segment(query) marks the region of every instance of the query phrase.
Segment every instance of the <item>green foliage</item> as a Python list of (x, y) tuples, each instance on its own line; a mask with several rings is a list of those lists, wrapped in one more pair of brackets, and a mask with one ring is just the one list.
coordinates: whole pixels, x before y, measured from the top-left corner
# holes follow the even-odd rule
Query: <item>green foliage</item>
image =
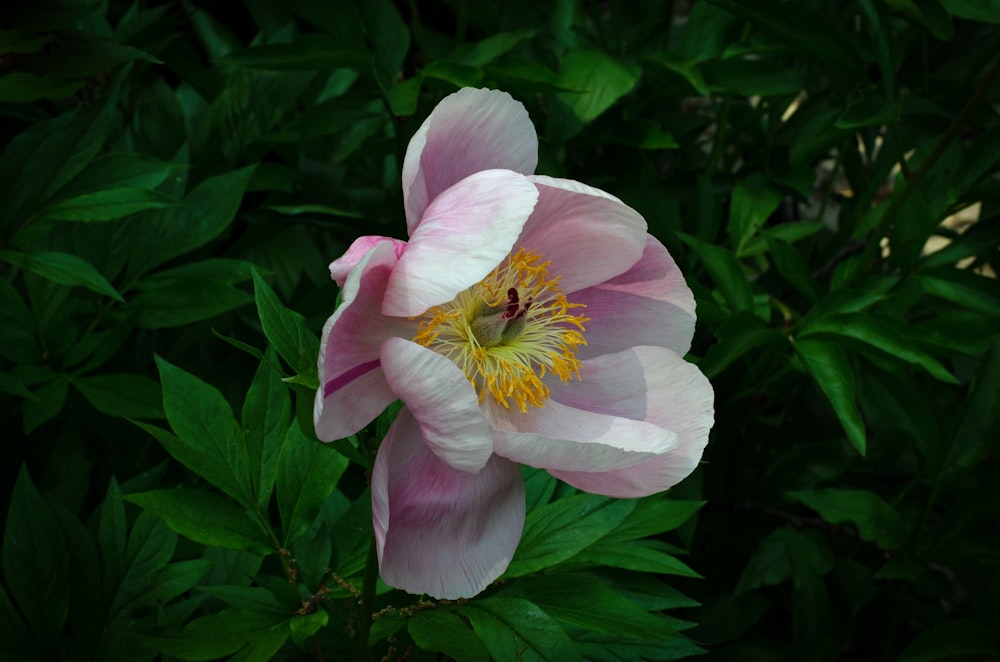
[(539, 471), (525, 470), (529, 514), (521, 545), (504, 578), (472, 601), (429, 601), (377, 586), (369, 643), (373, 659), (670, 660), (701, 653), (718, 660), (989, 659), (998, 655), (997, 452), (1000, 435), (1000, 132), (997, 39), (1000, 4), (991, 0), (709, 0), (651, 2), (218, 2), (11, 0), (0, 8), (0, 395), (3, 399), (5, 516), (0, 593), (0, 656), (4, 659), (290, 659), (352, 655), (372, 530), (366, 472), (396, 408), (354, 437), (321, 445), (311, 431), (319, 331), (338, 300), (326, 266), (360, 234), (404, 236), (399, 175), (407, 141), (436, 102), (462, 85), (497, 87), (524, 102), (540, 135), (539, 172), (602, 187), (639, 210), (676, 259), (697, 298), (699, 326), (690, 356), (716, 386), (716, 424), (701, 468), (668, 495), (625, 501), (578, 493)]

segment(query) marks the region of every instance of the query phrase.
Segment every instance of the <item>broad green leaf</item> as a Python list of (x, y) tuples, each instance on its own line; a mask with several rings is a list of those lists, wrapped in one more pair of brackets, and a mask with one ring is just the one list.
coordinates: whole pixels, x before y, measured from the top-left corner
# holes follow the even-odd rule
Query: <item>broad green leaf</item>
[(370, 66), (370, 55), (354, 45), (320, 33), (299, 36), (289, 43), (256, 45), (227, 55), (219, 60), (222, 65), (280, 71), (324, 70), (329, 71), (342, 67), (364, 71)]
[(984, 660), (995, 659), (1000, 656), (995, 637), (988, 627), (981, 622), (965, 618), (954, 618), (940, 623), (918, 634), (896, 659), (896, 662), (942, 662), (968, 660)]
[(318, 377), (316, 377), (319, 342), (315, 335), (307, 326), (303, 317), (297, 313), (283, 306), (274, 292), (255, 271), (254, 276), (255, 296), (262, 327), (266, 337), (288, 364), (300, 375), (308, 377), (315, 387), (318, 387)]
[(950, 301), (958, 305), (991, 318), (1000, 318), (1000, 296), (997, 292), (996, 281), (970, 272), (949, 267), (938, 267), (920, 273), (914, 277), (927, 294)]
[(29, 433), (40, 425), (55, 418), (62, 410), (65, 403), (68, 387), (68, 380), (59, 377), (41, 386), (31, 388), (35, 397), (26, 400), (22, 408), (24, 434)]
[(741, 311), (731, 317), (714, 332), (719, 342), (710, 347), (704, 358), (698, 362), (699, 368), (710, 378), (714, 377), (735, 361), (749, 352), (766, 343), (783, 340), (781, 332), (764, 324), (758, 317), (747, 311)]
[(177, 203), (168, 196), (152, 191), (136, 188), (114, 188), (94, 192), (67, 199), (49, 206), (39, 212), (39, 220), (50, 220), (92, 222), (103, 222), (117, 219), (149, 209), (160, 209), (173, 206)]
[(122, 558), (122, 574), (111, 603), (111, 615), (131, 610), (142, 604), (152, 604), (155, 599), (148, 594), (156, 588), (157, 575), (165, 568), (172, 557), (177, 544), (177, 535), (151, 512), (143, 512), (136, 520), (129, 534), (125, 553)]
[(466, 622), (454, 612), (440, 609), (417, 612), (407, 621), (407, 629), (414, 641), (421, 649), (442, 653), (458, 662), (488, 662), (490, 658), (488, 651)]
[(806, 557), (805, 561), (817, 574), (824, 575), (832, 569), (835, 558), (823, 539), (814, 531), (802, 531), (786, 526), (775, 531), (761, 541), (744, 570), (736, 589), (737, 594), (751, 591), (760, 587), (777, 585), (792, 579), (793, 573), (792, 557), (797, 555)]
[(592, 631), (616, 633), (627, 639), (654, 639), (662, 636), (668, 631), (662, 619), (648, 613), (634, 603), (608, 587), (594, 576), (578, 573), (536, 576), (514, 583), (500, 592), (497, 597), (526, 599), (535, 604), (556, 620)]
[(585, 123), (592, 121), (604, 112), (619, 99), (633, 89), (639, 78), (638, 70), (623, 64), (601, 51), (595, 50), (572, 50), (563, 57), (560, 64), (563, 77), (570, 87), (581, 92), (577, 93), (561, 93), (557, 95), (572, 111), (579, 121)]
[(107, 296), (124, 303), (122, 296), (92, 264), (75, 255), (59, 252), (39, 252), (27, 254), (13, 253), (4, 251), (0, 258), (34, 273), (55, 283), (72, 286), (82, 286), (96, 293)]
[(974, 467), (997, 448), (998, 439), (995, 433), (1000, 427), (1000, 409), (997, 405), (1000, 400), (1000, 339), (994, 337), (991, 347), (980, 362), (964, 400), (948, 451), (945, 468), (949, 478), (953, 479)]
[(971, 20), (1000, 25), (1000, 0), (939, 0), (947, 12), (955, 16)]
[(600, 540), (566, 561), (567, 565), (598, 566), (602, 565), (636, 571), (697, 578), (702, 576), (679, 560), (661, 549), (657, 549), (658, 543), (654, 541), (637, 541), (613, 542)]
[(473, 44), (462, 43), (457, 46), (455, 50), (447, 59), (474, 67), (484, 67), (511, 50), (521, 42), (531, 38), (538, 34), (538, 30), (529, 28), (508, 32), (497, 33)]
[(54, 655), (68, 616), (70, 575), (69, 554), (64, 536), (54, 513), (33, 484), (25, 466), (21, 466), (14, 485), (7, 517), (2, 554), (2, 567), (8, 587), (37, 643), (50, 654)]
[(111, 374), (73, 378), (72, 383), (96, 409), (108, 415), (126, 418), (165, 418), (162, 406), (162, 389), (158, 383), (143, 375), (132, 373)]
[(159, 186), (172, 174), (183, 169), (179, 164), (167, 162), (145, 154), (132, 152), (113, 152), (95, 158), (84, 170), (60, 191), (58, 197), (60, 201), (83, 194), (112, 189), (139, 189), (151, 191)]
[(293, 617), (289, 622), (292, 641), (301, 646), (305, 640), (314, 635), (328, 624), (329, 620), (329, 613), (323, 609), (319, 610), (311, 614)]
[(481, 84), (483, 77), (483, 71), (476, 67), (445, 61), (433, 61), (419, 71), (423, 77), (447, 82), (458, 88), (465, 87), (473, 87)]
[(519, 577), (555, 565), (571, 558), (607, 535), (623, 522), (636, 506), (636, 501), (614, 500), (597, 495), (581, 494), (559, 500), (538, 509), (528, 516), (520, 543), (513, 559), (505, 574), (506, 577)]
[(556, 662), (571, 662), (581, 658), (565, 631), (550, 617), (536, 605), (526, 600), (517, 598), (489, 598), (468, 603), (455, 609), (467, 618), (476, 634), (495, 660), (521, 660), (525, 662), (547, 661)]
[(953, 34), (953, 28), (949, 14), (941, 4), (948, 4), (946, 0), (884, 0), (892, 9), (903, 14), (929, 31), (937, 40), (949, 40)]
[(754, 54), (750, 57), (709, 61), (702, 63), (701, 70), (707, 85), (716, 95), (762, 96), (774, 97), (785, 95), (794, 95), (806, 87), (806, 81), (802, 73), (797, 72), (792, 68), (781, 66), (779, 62)]
[(348, 459), (321, 442), (305, 437), (297, 421), (293, 420), (288, 428), (277, 459), (276, 478), (277, 499), (283, 527), (283, 546), (287, 548), (304, 533), (319, 513), (328, 496), (333, 492), (340, 477), (347, 468)]
[(361, 214), (357, 211), (332, 207), (327, 205), (313, 204), (303, 204), (299, 205), (275, 205), (263, 207), (286, 215), (295, 216), (307, 214), (313, 214), (330, 216), (348, 218), (362, 218)]
[(820, 296), (820, 292), (806, 259), (801, 253), (788, 243), (768, 233), (765, 236), (775, 269), (786, 281), (805, 296), (811, 302), (815, 302)]
[(805, 325), (799, 339), (828, 336), (852, 338), (912, 364), (922, 367), (927, 373), (944, 382), (954, 384), (959, 382), (941, 363), (920, 349), (906, 337), (907, 331), (906, 327), (891, 319), (885, 319), (868, 314), (856, 314), (825, 317)]
[(850, 490), (827, 488), (822, 489), (790, 492), (790, 496), (816, 511), (827, 521), (833, 524), (849, 523), (854, 525), (862, 539), (877, 544), (880, 548), (890, 550), (904, 550), (908, 539), (908, 534), (905, 522), (896, 510), (875, 493), (867, 490)]
[(746, 244), (776, 210), (783, 197), (781, 193), (769, 186), (763, 175), (755, 175), (737, 184), (733, 191), (730, 205), (729, 226), (731, 241), (737, 258), (742, 256)]
[(648, 56), (651, 61), (660, 66), (676, 73), (685, 79), (698, 94), (704, 97), (712, 96), (697, 63), (686, 59), (674, 53), (666, 51), (662, 51)]
[(371, 0), (358, 6), (359, 13), (367, 33), (367, 41), (373, 53), (373, 63), (381, 73), (394, 78), (399, 74), (410, 45), (410, 31), (393, 3), (388, 0)]
[(170, 435), (150, 426), (141, 426), (155, 436), (177, 460), (246, 507), (255, 505), (247, 450), (243, 433), (236, 421), (228, 403), (218, 390), (161, 358), (156, 357), (163, 389), (163, 405), (168, 420), (177, 437)]
[(701, 501), (686, 501), (667, 499), (662, 495), (655, 495), (637, 501), (636, 506), (615, 530), (602, 539), (602, 544), (636, 539), (659, 534), (676, 529), (687, 521), (705, 504)]
[(846, 354), (840, 346), (831, 342), (813, 339), (802, 339), (795, 342), (795, 349), (804, 366), (831, 404), (844, 429), (848, 439), (859, 453), (864, 454), (866, 447), (866, 434), (865, 427), (856, 403), (854, 377)]
[(126, 500), (136, 504), (160, 518), (175, 532), (193, 541), (206, 545), (250, 552), (265, 555), (275, 552), (273, 545), (266, 535), (248, 513), (225, 498), (205, 491), (185, 488), (176, 488), (125, 495)]
[(246, 441), (251, 473), (259, 507), (265, 512), (275, 484), (276, 464), (286, 437), (286, 433), (291, 417), (288, 389), (281, 381), (281, 376), (271, 363), (277, 360), (273, 356), (270, 361), (261, 362), (246, 396), (242, 414), (243, 428)]
[(678, 233), (681, 239), (690, 246), (696, 252), (730, 307), (733, 313), (741, 311), (753, 311), (754, 305), (752, 289), (742, 268), (733, 253), (723, 247), (712, 244), (686, 234)]
[(11, 103), (28, 103), (43, 99), (56, 100), (68, 97), (76, 93), (85, 83), (84, 81), (70, 80), (15, 71), (0, 76), (0, 102)]
[[(21, 616), (10, 600), (5, 590), (0, 585), (0, 650), (4, 650), (12, 658), (12, 662), (26, 661), (36, 659), (40, 652), (35, 648), (32, 638)], [(488, 660), (488, 657), (479, 659)]]
[(280, 614), (241, 608), (230, 608), (217, 613), (201, 616), (187, 625), (184, 629), (169, 636), (144, 637), (143, 643), (159, 653), (185, 660), (212, 660), (225, 657), (234, 660), (268, 662), (290, 635), (288, 614)]
[(193, 278), (183, 280), (155, 281), (157, 287), (149, 287), (149, 282), (136, 283), (135, 288), (144, 290), (131, 297), (123, 312), (135, 314), (138, 327), (150, 329), (172, 328), (211, 318), (251, 302), (253, 298), (243, 290), (228, 283), (214, 280)]

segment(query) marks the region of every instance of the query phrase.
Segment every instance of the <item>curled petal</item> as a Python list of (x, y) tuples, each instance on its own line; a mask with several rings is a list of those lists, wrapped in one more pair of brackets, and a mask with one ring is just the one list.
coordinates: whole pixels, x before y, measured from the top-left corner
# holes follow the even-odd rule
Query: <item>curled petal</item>
[(387, 584), (415, 594), (425, 593), (437, 598), (455, 599), (471, 597), (482, 591), (507, 568), (519, 541), (524, 523), (525, 501), (523, 482), (517, 465), (494, 455), (478, 474), (453, 469), (432, 452), (421, 436), (420, 426), (404, 406), (378, 451), (372, 475), (373, 518), (381, 575)]
[(647, 224), (641, 215), (610, 194), (575, 181), (541, 176), (531, 176), (539, 191), (539, 199), (515, 247), (536, 252), (551, 263), (549, 273), (560, 276), (560, 288), (567, 294), (605, 281), (625, 272), (639, 260), (645, 247)]
[[(642, 420), (676, 433), (678, 444), (671, 450), (626, 468), (585, 472), (561, 470), (549, 470), (554, 476), (585, 491), (621, 498), (641, 497), (668, 489), (690, 474), (698, 464), (708, 440), (708, 435), (714, 420), (714, 393), (711, 385), (698, 368), (668, 350), (658, 347), (638, 347), (618, 354), (601, 356), (584, 362), (587, 379), (571, 388), (560, 385), (552, 388), (552, 398), (576, 407), (597, 408), (610, 414)], [(647, 385), (644, 397), (632, 398), (615, 394), (626, 385), (639, 378)]]
[(652, 236), (646, 235), (643, 256), (626, 272), (601, 284), (574, 293), (571, 298), (573, 302), (587, 306), (582, 310), (589, 320), (586, 324), (587, 345), (579, 349), (578, 357), (584, 359), (644, 345), (664, 347), (682, 356), (689, 350), (695, 326), (695, 303), (694, 298), (679, 269), (663, 245)]
[(390, 338), (382, 344), (382, 367), (390, 387), (416, 419), (425, 442), (438, 457), (452, 467), (463, 471), (478, 472), (490, 458), (493, 448), (491, 426), (479, 408), (477, 394), (463, 372), (448, 359), (413, 342), (400, 338)]
[(437, 196), (426, 210), (422, 222), (414, 231), (390, 279), (382, 309), (383, 314), (397, 316), (412, 316), (420, 314), (430, 307), (451, 301), (458, 293), (483, 279), (510, 251), (535, 205), (539, 193), (525, 176), (506, 170), (487, 170), (471, 175)]
[(340, 287), (344, 287), (347, 276), (351, 269), (375, 246), (386, 242), (391, 243), (397, 258), (402, 254), (407, 242), (392, 238), (379, 236), (362, 236), (355, 240), (344, 255), (332, 262), (329, 266), (331, 277)]
[(448, 96), (439, 103), (417, 131), (409, 143), (403, 164), (402, 179), (407, 226), (411, 235), (423, 216), (426, 208), (438, 195), (469, 175), (482, 170), (505, 169), (524, 174), (533, 173), (537, 163), (538, 144), (534, 127), (523, 105), (504, 92), (492, 90), (466, 88)]
[(342, 303), (325, 324), (322, 332), (318, 368), (320, 383), (314, 405), (314, 421), (317, 437), (325, 441), (332, 441), (355, 433), (376, 417), (385, 407), (396, 399), (385, 378), (380, 362), (381, 341), (394, 336), (412, 337), (416, 330), (416, 323), (410, 320), (384, 317), (379, 309), (390, 274), (397, 261), (392, 243), (380, 242), (361, 259), (347, 277), (342, 292)]
[(651, 423), (579, 408), (549, 400), (543, 407), (524, 414), (488, 403), (488, 411), (496, 429), (494, 437), (494, 452), (513, 461), (549, 470), (578, 471), (588, 472), (629, 467), (671, 450), (678, 443), (674, 433)]

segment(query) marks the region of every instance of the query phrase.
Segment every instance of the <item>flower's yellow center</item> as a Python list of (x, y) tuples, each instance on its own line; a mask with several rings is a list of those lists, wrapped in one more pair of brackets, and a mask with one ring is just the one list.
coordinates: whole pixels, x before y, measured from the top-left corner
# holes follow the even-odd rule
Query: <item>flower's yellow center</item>
[(481, 403), (488, 392), (500, 405), (509, 409), (511, 400), (522, 413), (530, 406), (542, 407), (551, 392), (542, 379), (550, 372), (565, 382), (579, 377), (578, 347), (586, 344), (583, 325), (588, 319), (571, 311), (585, 305), (569, 303), (559, 287), (560, 276), (550, 277), (547, 270), (551, 262), (542, 262), (537, 254), (521, 249), (511, 255), (480, 282), (458, 294), (452, 302), (429, 309), (422, 317), (414, 341), (450, 359), (464, 372), (477, 391)]

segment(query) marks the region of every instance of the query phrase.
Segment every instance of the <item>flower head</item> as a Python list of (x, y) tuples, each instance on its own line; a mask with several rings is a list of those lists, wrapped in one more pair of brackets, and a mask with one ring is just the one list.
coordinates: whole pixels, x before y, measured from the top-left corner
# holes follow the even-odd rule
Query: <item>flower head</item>
[(342, 289), (342, 303), (324, 326), (319, 362), (321, 382), (314, 408), (318, 438), (331, 441), (357, 432), (397, 398), (405, 404), (378, 451), (372, 477), (373, 516), (381, 573), (387, 583), (410, 592), (449, 598), (473, 596), (504, 572), (517, 546), (526, 513), (519, 462), (543, 469), (582, 490), (617, 497), (639, 497), (665, 490), (687, 476), (700, 460), (713, 420), (713, 390), (703, 374), (681, 358), (689, 348), (695, 321), (693, 295), (663, 245), (647, 233), (645, 219), (615, 197), (578, 182), (535, 175), (537, 137), (524, 107), (503, 92), (465, 88), (441, 101), (411, 140), (403, 166), (403, 189), (409, 241), (362, 236), (329, 269)]

